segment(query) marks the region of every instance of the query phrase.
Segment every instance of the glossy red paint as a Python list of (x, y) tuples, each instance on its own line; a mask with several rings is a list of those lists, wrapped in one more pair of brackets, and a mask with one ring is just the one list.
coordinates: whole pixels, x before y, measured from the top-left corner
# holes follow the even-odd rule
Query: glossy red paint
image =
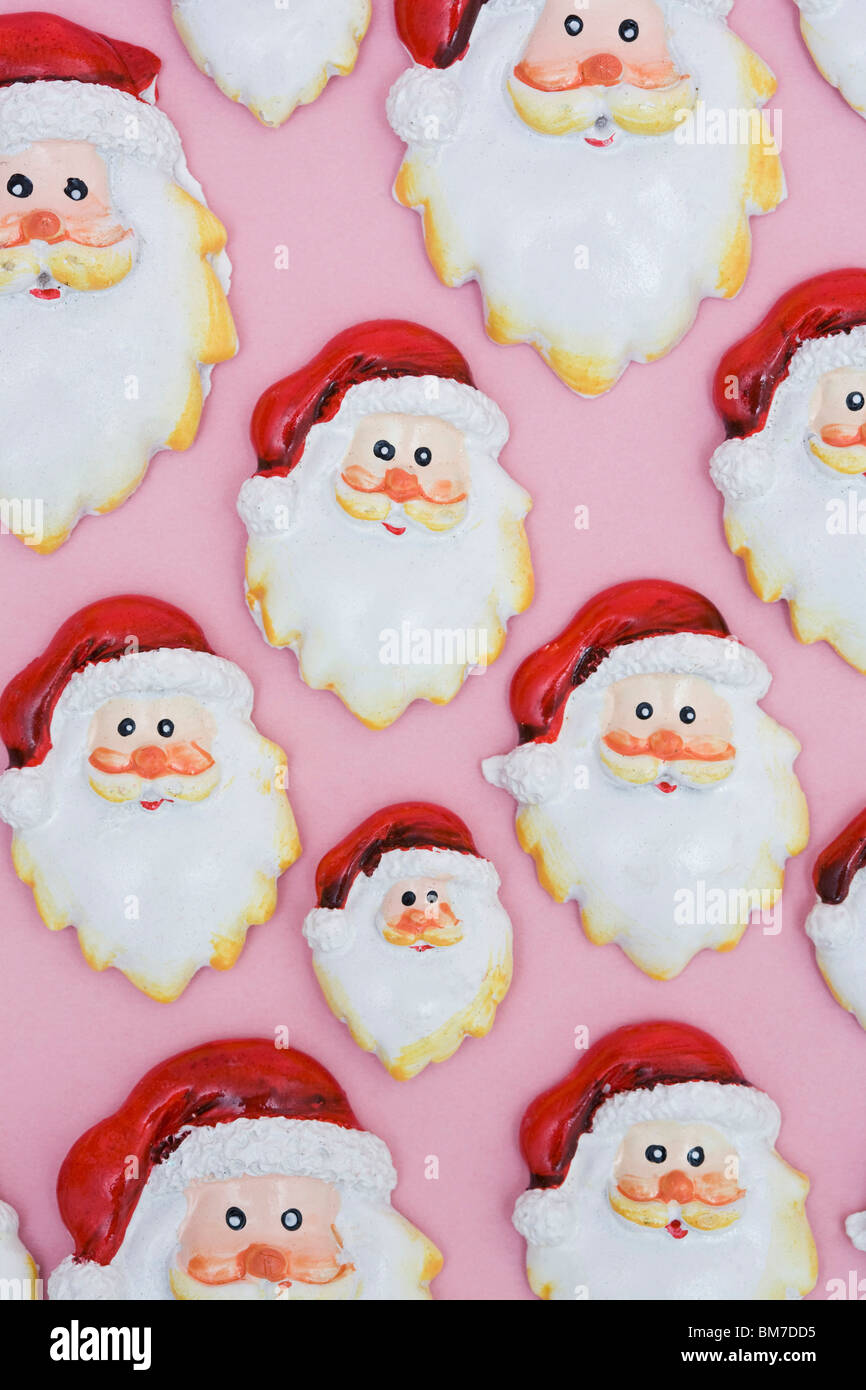
[(44, 12), (25, 12), (0, 15), (0, 86), (26, 81), (55, 80), (102, 84), (138, 97), (154, 84), (161, 67), (161, 60), (147, 49), (93, 31), (61, 16)]
[(46, 289), (34, 288), (30, 290), (30, 294), (37, 299), (47, 301), (60, 299), (61, 289), (57, 287)]
[[(747, 437), (764, 428), (776, 390), (788, 374), (793, 356), (805, 341), (847, 332), (866, 323), (866, 269), (847, 269), (822, 274), (801, 283), (778, 300), (755, 330), (731, 348), (722, 359), (715, 377), (714, 402), (724, 421), (728, 439)], [(736, 393), (731, 392), (731, 381), (736, 382)]]
[(847, 898), (854, 876), (866, 862), (866, 809), (863, 809), (848, 825), (836, 839), (821, 852), (815, 865), (813, 877), (817, 893), (823, 903), (838, 905)]
[(474, 385), (469, 365), (448, 339), (418, 324), (396, 320), (377, 320), (358, 324), (336, 335), (307, 365), (268, 388), (257, 402), (252, 418), (251, 435), (260, 473), (283, 476), (291, 472), (301, 459), (311, 427), (334, 418), (349, 388), (366, 381), (407, 376), (442, 376), (470, 386)]
[(399, 35), (416, 63), (427, 67), (444, 69), (465, 56), (475, 24), (486, 0), (415, 0), (395, 0), (395, 17)]
[(568, 695), (591, 675), (616, 646), (672, 632), (688, 632), (730, 637), (726, 622), (714, 605), (699, 593), (670, 581), (648, 580), (626, 582), (598, 593), (583, 606), (560, 635), (524, 660), (512, 680), (510, 696), (511, 709), (519, 729), (521, 743), (532, 741), (551, 742), (558, 736)]
[[(275, 1117), (321, 1120), (347, 1129), (360, 1129), (346, 1096), (332, 1075), (311, 1057), (293, 1049), (279, 1049), (271, 1038), (217, 1041), (180, 1053), (152, 1069), (136, 1086), (125, 1103), (114, 1113), (94, 1126), (79, 1139), (65, 1159), (58, 1178), (58, 1202), (63, 1219), (75, 1242), (75, 1258), (108, 1265), (116, 1255), (150, 1172), (183, 1142), (182, 1130), (195, 1126), (210, 1127), (240, 1119)], [(137, 1177), (129, 1177), (132, 1159), (137, 1165)]]
[(323, 857), (317, 868), (316, 885), (318, 907), (343, 908), (357, 873), (373, 874), (384, 854), (396, 849), (439, 848), (477, 856), (479, 852), (469, 830), (463, 821), (447, 809), (435, 804), (406, 802), (388, 806), (376, 812), (355, 828)]

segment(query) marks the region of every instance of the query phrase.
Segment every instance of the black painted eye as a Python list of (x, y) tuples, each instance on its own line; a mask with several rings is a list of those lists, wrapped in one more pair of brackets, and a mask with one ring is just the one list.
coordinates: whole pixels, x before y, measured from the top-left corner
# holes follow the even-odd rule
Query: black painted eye
[(693, 707), (689, 706), (683, 706), (679, 713), (679, 720), (685, 724), (691, 724), (695, 722), (696, 717), (696, 713)]
[(373, 447), (373, 453), (376, 458), (385, 461), (391, 461), (395, 456), (396, 451), (395, 446), (386, 440), (383, 439), (376, 442)]
[(247, 1219), (243, 1210), (238, 1207), (231, 1207), (226, 1211), (225, 1218), (226, 1223), (229, 1228), (234, 1231), (242, 1230), (246, 1226)]
[(571, 14), (565, 19), (564, 24), (565, 30), (569, 35), (574, 37), (579, 35), (582, 31), (584, 27), (584, 22), (577, 14)]
[(414, 451), (414, 457), (415, 461), (419, 466), (424, 467), (428, 466), (432, 460), (432, 454), (431, 450), (425, 447), (420, 447)]
[(158, 734), (163, 738), (170, 738), (174, 732), (175, 726), (172, 720), (166, 718), (159, 721), (157, 728)]
[(627, 19), (620, 24), (618, 30), (620, 38), (625, 42), (630, 43), (635, 41), (638, 37), (640, 31), (637, 22), (631, 19)]
[(16, 173), (11, 176), (7, 182), (6, 188), (11, 195), (17, 198), (27, 198), (33, 193), (33, 183), (28, 177), (20, 173)]
[(694, 1167), (699, 1167), (704, 1163), (705, 1155), (703, 1148), (699, 1146), (695, 1146), (687, 1153), (687, 1160), (690, 1165)]
[(281, 1222), (284, 1228), (289, 1231), (296, 1231), (301, 1227), (303, 1218), (301, 1212), (294, 1207), (283, 1212), (281, 1218)]
[(416, 901), (416, 895), (412, 890), (408, 890), (402, 894), (401, 901), (404, 906), (411, 907)]
[(134, 733), (136, 728), (135, 722), (131, 717), (126, 717), (120, 721), (117, 727), (117, 732), (123, 737), (127, 737)]
[(427, 903), (434, 903), (438, 901), (438, 893), (434, 890), (430, 890), (427, 894)]
[(74, 201), (80, 201), (86, 198), (88, 194), (88, 187), (84, 181), (75, 177), (70, 177), (67, 181), (64, 190), (64, 195)]
[(645, 1156), (648, 1161), (652, 1163), (659, 1164), (664, 1163), (668, 1155), (665, 1146), (655, 1144), (647, 1147), (645, 1151)]
[(848, 394), (846, 401), (846, 405), (849, 410), (853, 412), (858, 412), (862, 410), (866, 404), (866, 398), (860, 391), (855, 391)]
[(638, 704), (635, 711), (637, 718), (641, 720), (647, 720), (651, 718), (654, 712), (653, 707), (650, 703), (644, 701)]

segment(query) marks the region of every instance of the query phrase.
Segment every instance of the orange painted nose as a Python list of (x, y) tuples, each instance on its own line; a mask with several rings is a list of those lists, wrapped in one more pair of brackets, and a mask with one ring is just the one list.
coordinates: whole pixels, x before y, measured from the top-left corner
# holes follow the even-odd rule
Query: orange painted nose
[(58, 237), (63, 229), (60, 219), (54, 212), (43, 210), (30, 212), (23, 218), (21, 226), (24, 235), (28, 241), (37, 240), (50, 241)]
[(418, 496), (419, 488), (417, 479), (414, 475), (403, 469), (395, 468), (387, 471), (384, 482), (387, 493), (395, 501), (409, 500)]
[(146, 746), (133, 751), (131, 758), (132, 766), (139, 775), (148, 778), (157, 778), (166, 774), (168, 770), (168, 757), (164, 749), (158, 746)]
[(245, 1264), (246, 1272), (253, 1277), (266, 1279), (275, 1283), (286, 1276), (286, 1259), (282, 1252), (274, 1248), (265, 1246), (251, 1246), (245, 1254)]
[(662, 1201), (683, 1204), (693, 1199), (694, 1191), (692, 1180), (683, 1171), (675, 1170), (663, 1175), (659, 1183), (659, 1195)]
[(615, 55), (602, 53), (590, 56), (583, 64), (581, 69), (583, 80), (587, 85), (597, 85), (608, 86), (616, 84), (621, 78), (623, 71), (623, 64)]
[(662, 760), (676, 757), (682, 750), (684, 745), (682, 739), (676, 732), (668, 730), (659, 730), (652, 733), (647, 741), (651, 753)]

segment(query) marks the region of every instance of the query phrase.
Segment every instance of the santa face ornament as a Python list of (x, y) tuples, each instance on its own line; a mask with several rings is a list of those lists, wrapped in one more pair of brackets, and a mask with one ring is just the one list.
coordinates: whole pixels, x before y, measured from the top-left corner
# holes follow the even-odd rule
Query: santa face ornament
[(356, 326), (333, 338), (309, 365), (267, 390), (257, 405), (251, 430), (260, 468), (242, 487), (237, 507), (248, 531), (246, 586), (248, 607), (269, 644), (296, 652), (302, 678), (313, 689), (330, 689), (371, 729), (389, 726), (416, 698), (442, 705), (453, 699), (470, 671), (483, 671), (501, 652), (509, 619), (529, 606), (534, 588), (524, 520), (532, 502), (498, 462), (509, 428), (498, 406), (474, 387), (468, 364), (446, 339), (411, 322), (380, 321)]
[(527, 1242), (527, 1277), (538, 1298), (554, 1300), (773, 1300), (806, 1295), (817, 1281), (817, 1255), (805, 1211), (809, 1180), (786, 1163), (774, 1148), (781, 1118), (775, 1102), (746, 1082), (732, 1056), (707, 1034), (684, 1024), (659, 1022), (621, 1028), (593, 1045), (567, 1078), (532, 1102), (521, 1125), (521, 1148), (530, 1170), (530, 1188), (516, 1201), (514, 1225)]
[(0, 1199), (0, 1288), (3, 1300), (20, 1301), (32, 1301), (41, 1298), (38, 1268), (19, 1237), (19, 1221), (16, 1211), (8, 1204)]
[(698, 593), (663, 580), (626, 583), (598, 594), (581, 609), (563, 633), (524, 662), (512, 681), (511, 703), (522, 741), (512, 753), (484, 761), (484, 775), (518, 801), (517, 832), (522, 847), (534, 857), (540, 882), (557, 902), (577, 901), (586, 934), (595, 945), (616, 942), (637, 966), (656, 979), (672, 979), (703, 949), (728, 950), (737, 944), (753, 916), (768, 925), (781, 892), (786, 858), (802, 851), (808, 836), (807, 804), (792, 768), (800, 744), (759, 707), (772, 679), (761, 659), (731, 636), (720, 612)]
[(74, 924), (85, 959), (95, 970), (117, 967), (140, 989), (161, 1003), (176, 999), (203, 965), (226, 971), (238, 960), (249, 925), (268, 921), (276, 906), (276, 880), (301, 852), (287, 791), (286, 756), (251, 723), (252, 686), (240, 668), (213, 654), (198, 626), (179, 610), (157, 600), (125, 595), (93, 604), (66, 621), (45, 652), (11, 682), (0, 699), (0, 731), (9, 751), (10, 767), (0, 778), (0, 817), (13, 827), (12, 855), (17, 874), (32, 888), (39, 913), (52, 931)]
[(763, 601), (787, 600), (794, 633), (801, 642), (828, 641), (855, 669), (866, 672), (866, 428), (866, 270), (853, 269), (823, 274), (792, 289), (775, 304), (761, 324), (724, 356), (716, 375), (715, 398), (729, 437), (712, 455), (711, 477), (724, 498), (724, 531), (731, 549), (744, 560), (750, 585)]
[(499, 878), (493, 865), (481, 857), (465, 824), (445, 808), (424, 803), (406, 803), (383, 808), (354, 830), (322, 859), (317, 872), (318, 905), (305, 920), (304, 933), (311, 947), (315, 972), (330, 1007), (362, 1049), (375, 1052), (392, 1076), (401, 1081), (413, 1077), (432, 1061), (443, 1061), (456, 1051), (465, 1036), (484, 1037), (493, 1025), (497, 1007), (509, 988), (512, 971), (512, 928), (498, 897)]
[(160, 449), (186, 449), (195, 437), (213, 365), (234, 355), (237, 340), (226, 299), (230, 271), (223, 227), (206, 206), (201, 188), (188, 171), (179, 135), (154, 102), (160, 59), (143, 49), (99, 35), (54, 15), (31, 14), (0, 15), (0, 323), (4, 345), (0, 387), (0, 411), (27, 427), (5, 432), (0, 450), (0, 492), (9, 529), (37, 551), (50, 552), (63, 543), (82, 515), (118, 507), (141, 482), (151, 456)]
[(803, 38), (821, 74), (859, 114), (866, 115), (866, 17), (860, 0), (794, 0), (800, 11), (800, 25)]
[(488, 0), (396, 0), (397, 25), (415, 64), (391, 89), (387, 116), (408, 149), (394, 188), (398, 201), (422, 214), (427, 251), (441, 281), (452, 287), (477, 279), (484, 299), (487, 332), (497, 343), (530, 343), (571, 390), (593, 397), (612, 388), (630, 361), (649, 362), (667, 353), (689, 329), (704, 296), (733, 297), (746, 279), (751, 251), (749, 217), (774, 210), (785, 194), (777, 144), (761, 109), (776, 88), (771, 72), (726, 25), (731, 0)]
[(806, 930), (815, 947), (817, 962), (827, 984), (839, 1004), (853, 1014), (862, 1027), (866, 1029), (866, 875), (861, 871), (866, 861), (866, 811), (862, 811), (818, 857), (813, 874), (817, 899), (806, 920)]
[(237, 1040), (210, 1044), (188, 1051), (151, 1070), (116, 1113), (94, 1126), (71, 1148), (58, 1177), (58, 1201), (76, 1249), (49, 1278), (50, 1299), (196, 1301), (422, 1300), (431, 1298), (429, 1285), (443, 1264), (437, 1248), (390, 1205), (397, 1176), (384, 1141), (361, 1128), (336, 1080), (311, 1057), (264, 1040)]
[(246, 0), (242, 6), (235, 0), (172, 0), (173, 18), (182, 39), (200, 70), (212, 78), (227, 97), (246, 106), (263, 125), (274, 127), (285, 123), (298, 106), (315, 101), (333, 75), (347, 75), (353, 71), (371, 16), (371, 0), (292, 0), (279, 4), (274, 0)]

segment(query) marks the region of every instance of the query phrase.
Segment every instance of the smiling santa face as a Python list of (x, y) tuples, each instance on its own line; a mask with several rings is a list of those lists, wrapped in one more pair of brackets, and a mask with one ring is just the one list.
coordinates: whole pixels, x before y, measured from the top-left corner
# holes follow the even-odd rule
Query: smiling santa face
[(531, 501), (497, 462), (508, 428), (497, 406), (473, 387), (466, 363), (444, 339), (414, 325), (383, 322), (349, 330), (330, 343), (310, 366), (264, 393), (252, 422), (261, 471), (243, 486), (238, 506), (249, 533), (246, 567), (247, 601), (268, 642), (296, 651), (303, 680), (315, 689), (332, 689), (367, 726), (381, 729), (395, 720), (415, 698), (444, 704), (455, 696), (471, 668), (484, 669), (502, 650), (508, 618), (529, 606), (533, 575), (523, 523)]
[[(453, 287), (477, 278), (484, 296), (487, 330), (498, 343), (530, 342), (567, 385), (581, 394), (595, 396), (613, 386), (630, 361), (651, 361), (669, 351), (690, 327), (702, 297), (736, 295), (746, 275), (750, 257), (749, 216), (773, 210), (785, 193), (778, 152), (759, 109), (775, 89), (774, 77), (725, 25), (726, 0), (639, 0), (627, 7), (615, 0), (487, 0), (472, 21), (469, 4), (429, 7), (426, 15), (408, 0), (397, 0), (398, 26), (416, 65), (397, 82), (389, 97), (388, 119), (408, 149), (394, 189), (399, 202), (422, 213), (427, 251), (441, 280)], [(727, 134), (711, 140), (700, 135), (700, 113), (722, 118)]]
[(213, 365), (233, 355), (237, 343), (225, 295), (230, 280), (223, 227), (205, 206), (201, 189), (188, 172), (177, 131), (146, 97), (161, 66), (153, 54), (108, 40), (54, 16), (11, 15), (1, 18), (5, 69), (0, 94), (0, 323), (8, 350), (0, 380), (0, 407), (27, 426), (6, 435), (0, 453), (0, 487), (6, 527), (42, 553), (59, 547), (83, 514), (110, 510), (124, 501), (142, 479), (150, 456), (160, 448), (185, 449), (195, 436)]

